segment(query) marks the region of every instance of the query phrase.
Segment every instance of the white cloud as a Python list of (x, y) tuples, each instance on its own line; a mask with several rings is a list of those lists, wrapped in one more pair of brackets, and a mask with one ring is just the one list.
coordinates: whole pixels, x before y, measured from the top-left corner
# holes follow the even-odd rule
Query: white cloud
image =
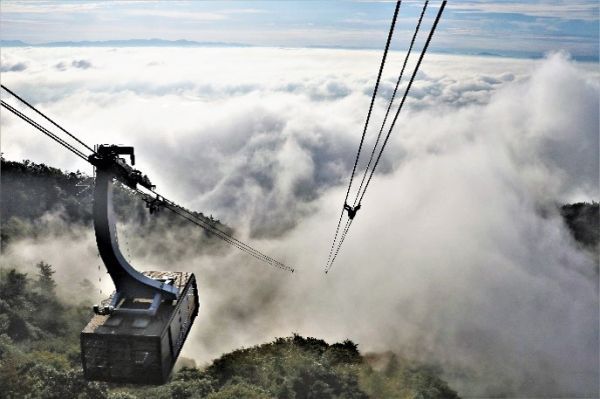
[(228, 18), (224, 13), (214, 12), (180, 11), (164, 9), (130, 9), (124, 13), (128, 15), (139, 16), (145, 16), (165, 18), (173, 18), (178, 19), (181, 21), (192, 20), (197, 22), (200, 21), (217, 21), (224, 20)]
[(506, 1), (504, 2), (458, 2), (452, 6), (454, 11), (461, 12), (509, 13), (512, 14), (519, 14), (536, 17), (557, 18), (572, 20), (582, 20), (597, 21), (599, 8), (597, 2), (587, 1), (562, 1), (523, 2)]
[(83, 13), (98, 9), (105, 7), (108, 3), (100, 2), (74, 2), (60, 3), (44, 1), (16, 2), (18, 1), (3, 1), (1, 7), (1, 13), (26, 13), (37, 14), (60, 13)]
[[(560, 53), (539, 61), (428, 55), (398, 124), (380, 169), (332, 272), (325, 279), (322, 272), (368, 106), (380, 53), (367, 51), (266, 49), (62, 49), (12, 49), (2, 52), (2, 65), (26, 64), (28, 69), (3, 73), (3, 83), (29, 99), (89, 143), (118, 143), (135, 145), (138, 164), (167, 196), (224, 220), (262, 251), (297, 268), (293, 276), (273, 271), (234, 251), (217, 256), (201, 255), (173, 238), (173, 250), (159, 256), (126, 229), (124, 233), (136, 249), (134, 265), (197, 272), (203, 308), (184, 353), (205, 361), (235, 347), (252, 345), (294, 331), (333, 340), (352, 338), (365, 350), (395, 350), (423, 360), (441, 363), (453, 385), (465, 396), (521, 395), (592, 396), (597, 393), (598, 353), (598, 294), (594, 259), (576, 247), (554, 209), (555, 201), (598, 198), (598, 117), (599, 75), (595, 65), (573, 63)], [(1, 118), (3, 154), (10, 159), (28, 158), (71, 169), (86, 167), (3, 110)], [(51, 263), (64, 268), (71, 262), (43, 246), (30, 246), (36, 255), (47, 254)], [(95, 67), (59, 72), (53, 65), (85, 59)], [(390, 96), (395, 80), (393, 72), (386, 70), (381, 93)], [(381, 121), (386, 101), (376, 103), (373, 122)], [(399, 69), (403, 54), (392, 53), (387, 65)], [(78, 254), (94, 243), (88, 235), (76, 248)], [(375, 129), (369, 132), (367, 143), (373, 143)], [(17, 264), (19, 251), (10, 254)]]

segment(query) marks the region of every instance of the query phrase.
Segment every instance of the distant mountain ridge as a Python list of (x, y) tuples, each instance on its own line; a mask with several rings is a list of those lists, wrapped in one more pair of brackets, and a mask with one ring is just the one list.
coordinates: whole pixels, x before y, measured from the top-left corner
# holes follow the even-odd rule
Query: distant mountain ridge
[(252, 45), (241, 43), (219, 42), (203, 42), (186, 40), (144, 39), (128, 39), (126, 40), (85, 41), (60, 41), (36, 44), (32, 44), (19, 40), (0, 40), (0, 47), (249, 47)]
[[(189, 48), (214, 47), (263, 47), (286, 48), (331, 49), (356, 50), (380, 50), (379, 46), (357, 46), (308, 43), (300, 46), (288, 45), (265, 45), (233, 42), (207, 41), (196, 41), (184, 39), (172, 40), (153, 38), (151, 39), (124, 39), (108, 40), (58, 41), (43, 43), (30, 43), (20, 40), (0, 40), (0, 48), (29, 47), (45, 48), (60, 47), (174, 47), (178, 48), (185, 47)], [(546, 56), (546, 52), (511, 51), (497, 52), (479, 51), (471, 49), (455, 49), (451, 50), (433, 47), (430, 52), (442, 54), (505, 58), (528, 59), (540, 59)], [(599, 62), (598, 55), (582, 55), (572, 54), (572, 58), (577, 61), (584, 62)], [(394, 51), (399, 49), (391, 49)]]

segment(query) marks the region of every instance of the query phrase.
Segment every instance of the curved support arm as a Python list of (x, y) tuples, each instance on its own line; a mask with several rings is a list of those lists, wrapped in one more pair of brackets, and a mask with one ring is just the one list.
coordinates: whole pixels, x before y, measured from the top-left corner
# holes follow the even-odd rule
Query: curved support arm
[(93, 214), (96, 239), (100, 255), (116, 287), (117, 296), (125, 298), (143, 298), (156, 300), (156, 293), (166, 300), (173, 300), (178, 298), (178, 289), (171, 285), (150, 278), (135, 270), (124, 258), (118, 246), (116, 225), (112, 199), (113, 195), (113, 180), (115, 176), (113, 171), (98, 167), (95, 185)]

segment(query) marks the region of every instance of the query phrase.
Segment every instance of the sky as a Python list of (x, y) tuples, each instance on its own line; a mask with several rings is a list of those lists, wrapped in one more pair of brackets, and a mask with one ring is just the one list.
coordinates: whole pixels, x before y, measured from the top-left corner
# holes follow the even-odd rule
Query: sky
[[(310, 1), (306, 2), (246, 1), (221, 2), (201, 1), (115, 1), (109, 2), (87, 1), (36, 1), (22, 2), (3, 0), (0, 4), (0, 39), (5, 40), (20, 40), (33, 44), (57, 41), (149, 39), (186, 40), (205, 42), (223, 42), (265, 46), (316, 46), (362, 48), (382, 48), (395, 3), (380, 1)], [(448, 4), (432, 50), (465, 53), (490, 53), (513, 56), (538, 57), (551, 50), (567, 50), (574, 58), (598, 60), (598, 28), (599, 6), (596, 0), (547, 1), (453, 1)], [(404, 1), (400, 12), (396, 46), (406, 45), (422, 5), (420, 1)], [(440, 2), (432, 1), (426, 19), (430, 22)]]

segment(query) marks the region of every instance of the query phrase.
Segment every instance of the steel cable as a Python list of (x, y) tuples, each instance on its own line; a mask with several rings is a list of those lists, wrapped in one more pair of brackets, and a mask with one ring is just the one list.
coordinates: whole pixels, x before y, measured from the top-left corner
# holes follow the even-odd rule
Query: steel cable
[(41, 125), (7, 103), (3, 100), (0, 100), (0, 104), (8, 110), (35, 128), (63, 146), (87, 162), (88, 162), (88, 158), (85, 154), (50, 131)]
[[(348, 187), (345, 197), (344, 204), (347, 202), (359, 159), (366, 134), (373, 107), (379, 86), (382, 74), (385, 64), (391, 40), (395, 29), (395, 25), (401, 4), (401, 0), (397, 0), (396, 5), (383, 54), (370, 104), (362, 134)], [(326, 266), (327, 270), (332, 254), (337, 239), (344, 212), (344, 208), (342, 205), (342, 208), (329, 254)]]
[[(213, 234), (244, 252), (270, 265), (283, 270), (289, 271), (293, 273), (294, 269), (264, 254), (214, 226), (202, 220), (189, 211), (164, 197), (153, 190), (148, 190), (158, 197), (162, 198), (162, 203), (171, 211), (200, 227)], [(73, 153), (87, 162), (91, 163), (87, 156), (81, 151), (41, 125), (3, 100), (0, 100), (0, 104), (8, 110)], [(6, 87), (2, 85), (3, 90), (4, 89), (54, 125), (58, 127), (79, 143), (89, 149), (95, 154), (95, 151), (88, 146), (20, 97)], [(135, 192), (141, 195), (145, 199), (152, 197), (137, 188)]]
[(69, 136), (85, 147), (93, 153), (96, 152), (89, 146), (58, 124), (41, 112), (28, 102), (9, 89), (5, 85), (0, 85), (1, 88), (5, 90), (20, 101), (30, 108), (57, 127)]
[(337, 258), (339, 252), (348, 232), (353, 220), (349, 218), (346, 223), (344, 227), (343, 232), (338, 243), (338, 245), (332, 258), (331, 261), (325, 271), (326, 275), (331, 269), (332, 268), (336, 258)]
[(361, 204), (367, 189), (374, 174), (376, 168), (380, 160), (396, 122), (405, 102), (416, 75), (436, 29), (446, 4), (446, 1), (443, 1), (439, 9), (433, 24), (420, 55), (412, 75), (406, 88), (403, 97), (392, 122), (377, 158), (358, 203)]
[(429, 1), (425, 1), (423, 8), (410, 43), (409, 48), (405, 57), (401, 71), (398, 78), (392, 95), (384, 117), (383, 122), (377, 136), (375, 144), (369, 158), (369, 160), (364, 172), (356, 197), (353, 203), (353, 207), (355, 207), (364, 184), (375, 153), (380, 140), (391, 109), (406, 67), (422, 22), (425, 13), (428, 5)]
[[(277, 268), (294, 273), (295, 269), (284, 264), (264, 254), (247, 244), (246, 244), (220, 229), (196, 216), (191, 212), (152, 190), (148, 190), (158, 197), (162, 198), (160, 200), (166, 208), (202, 228), (230, 244), (256, 258)], [(141, 195), (144, 199), (149, 199), (153, 197), (136, 188), (136, 192)]]
[[(442, 2), (419, 57), (407, 86), (405, 89), (402, 99), (390, 126), (367, 181), (362, 192), (363, 193), (357, 192), (358, 206), (362, 205), (362, 201), (386, 146), (392, 131), (405, 102), (408, 94), (427, 50), (445, 7), (447, 2), (446, 0), (442, 1)], [(326, 269), (326, 273), (330, 270), (334, 262), (347, 235), (353, 219), (349, 219), (344, 229), (334, 254), (328, 261)], [(339, 227), (342, 217), (340, 217), (340, 222), (336, 231), (336, 237), (339, 232)], [(335, 240), (329, 253), (331, 253), (335, 245)], [(420, 25), (420, 21), (417, 26), (418, 28)], [(424, 7), (424, 9), (427, 5), (427, 1)], [(357, 204), (355, 200), (354, 205)]]

